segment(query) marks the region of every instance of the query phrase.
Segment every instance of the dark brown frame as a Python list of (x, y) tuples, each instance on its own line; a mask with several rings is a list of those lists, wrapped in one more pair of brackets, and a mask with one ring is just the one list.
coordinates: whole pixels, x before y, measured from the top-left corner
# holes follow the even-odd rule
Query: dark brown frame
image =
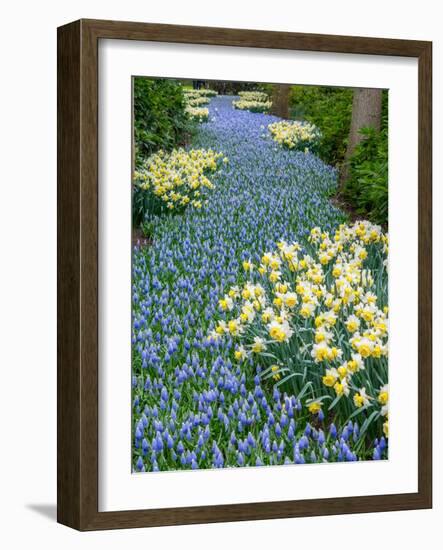
[[(431, 364), (432, 342), (432, 102), (432, 42), (308, 34), (92, 20), (80, 20), (58, 28), (58, 396), (58, 522), (80, 530), (92, 530), (339, 514), (431, 508), (432, 504), (432, 378)], [(98, 512), (98, 212), (98, 39), (117, 39), (312, 51), (398, 56), (418, 58), (419, 111), (418, 124), (419, 139), (418, 194), (419, 236), (419, 334), (418, 443), (419, 449), (417, 493), (176, 508), (109, 512)]]

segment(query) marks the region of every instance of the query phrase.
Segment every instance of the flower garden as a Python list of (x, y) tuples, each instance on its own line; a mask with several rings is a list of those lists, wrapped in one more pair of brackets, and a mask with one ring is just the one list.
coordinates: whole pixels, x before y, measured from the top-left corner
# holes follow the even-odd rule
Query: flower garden
[[(337, 171), (314, 155), (320, 132), (314, 125), (284, 121), (241, 102), (265, 103), (266, 97), (243, 92), (243, 97), (217, 96), (206, 89), (186, 92), (186, 110), (198, 125), (190, 143), (171, 151), (152, 154), (137, 168), (133, 183), (145, 196), (150, 241), (148, 245), (137, 244), (133, 250), (132, 403), (132, 468), (135, 472), (385, 459), (388, 455), (388, 237), (381, 227), (362, 219), (351, 223), (346, 214), (329, 201), (337, 185)], [(207, 110), (205, 117), (192, 114), (198, 108)]]

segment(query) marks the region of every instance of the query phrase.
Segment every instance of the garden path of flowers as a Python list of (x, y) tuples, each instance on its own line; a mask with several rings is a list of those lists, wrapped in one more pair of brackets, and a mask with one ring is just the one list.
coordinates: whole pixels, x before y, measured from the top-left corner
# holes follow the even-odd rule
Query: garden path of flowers
[[(219, 151), (229, 160), (211, 179), (215, 186), (206, 205), (199, 210), (190, 207), (182, 215), (164, 216), (153, 221), (152, 245), (134, 249), (133, 270), (133, 440), (132, 467), (134, 471), (147, 471), (286, 464), (329, 461), (356, 460), (357, 454), (353, 447), (358, 438), (359, 427), (355, 420), (339, 427), (322, 416), (312, 416), (302, 404), (298, 396), (284, 393), (250, 361), (238, 362), (234, 359), (235, 342), (229, 335), (219, 339), (207, 337), (225, 315), (220, 309), (219, 301), (231, 286), (245, 280), (243, 261), (259, 264), (264, 252), (275, 248), (278, 241), (305, 243), (312, 227), (319, 226), (326, 231), (335, 230), (347, 217), (328, 200), (336, 185), (336, 172), (311, 153), (300, 153), (282, 148), (266, 134), (268, 124), (280, 120), (273, 116), (237, 110), (232, 107), (232, 97), (217, 96), (209, 104), (209, 121), (200, 125), (191, 147)], [(374, 458), (383, 453), (387, 444), (383, 438), (375, 443)]]

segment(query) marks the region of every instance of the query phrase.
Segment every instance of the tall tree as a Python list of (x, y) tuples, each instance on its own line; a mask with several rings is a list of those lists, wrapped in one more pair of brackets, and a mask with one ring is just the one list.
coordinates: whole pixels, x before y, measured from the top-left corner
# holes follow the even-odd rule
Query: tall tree
[(284, 84), (279, 84), (274, 86), (272, 98), (272, 104), (271, 113), (282, 118), (289, 118), (289, 101), (290, 85)]
[(351, 123), (347, 148), (343, 165), (340, 177), (340, 189), (341, 191), (349, 175), (349, 161), (357, 146), (363, 138), (360, 132), (360, 128), (372, 127), (380, 131), (382, 103), (382, 89), (357, 88), (354, 90)]

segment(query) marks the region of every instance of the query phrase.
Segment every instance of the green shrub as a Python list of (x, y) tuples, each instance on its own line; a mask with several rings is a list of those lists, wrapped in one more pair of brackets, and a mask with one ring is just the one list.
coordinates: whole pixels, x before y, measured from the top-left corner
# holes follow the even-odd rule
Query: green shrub
[(351, 202), (359, 214), (363, 214), (374, 222), (387, 225), (388, 219), (388, 133), (387, 124), (383, 124), (381, 132), (371, 128), (365, 128), (360, 131), (364, 138), (357, 146), (353, 155), (350, 160), (349, 178), (345, 185), (344, 192), (345, 198)]
[(340, 166), (344, 159), (352, 114), (353, 89), (319, 86), (306, 86), (296, 85), (291, 87), (289, 103), (290, 103), (291, 118), (305, 120), (315, 125), (321, 131), (322, 137), (318, 150), (319, 156), (327, 163), (334, 166)]
[(160, 149), (169, 150), (178, 145), (183, 145), (187, 135), (192, 129), (192, 124), (185, 112), (185, 101), (182, 86), (178, 81), (163, 79), (151, 79), (139, 77), (134, 79), (134, 134), (136, 153), (136, 164), (138, 165), (150, 155)]

